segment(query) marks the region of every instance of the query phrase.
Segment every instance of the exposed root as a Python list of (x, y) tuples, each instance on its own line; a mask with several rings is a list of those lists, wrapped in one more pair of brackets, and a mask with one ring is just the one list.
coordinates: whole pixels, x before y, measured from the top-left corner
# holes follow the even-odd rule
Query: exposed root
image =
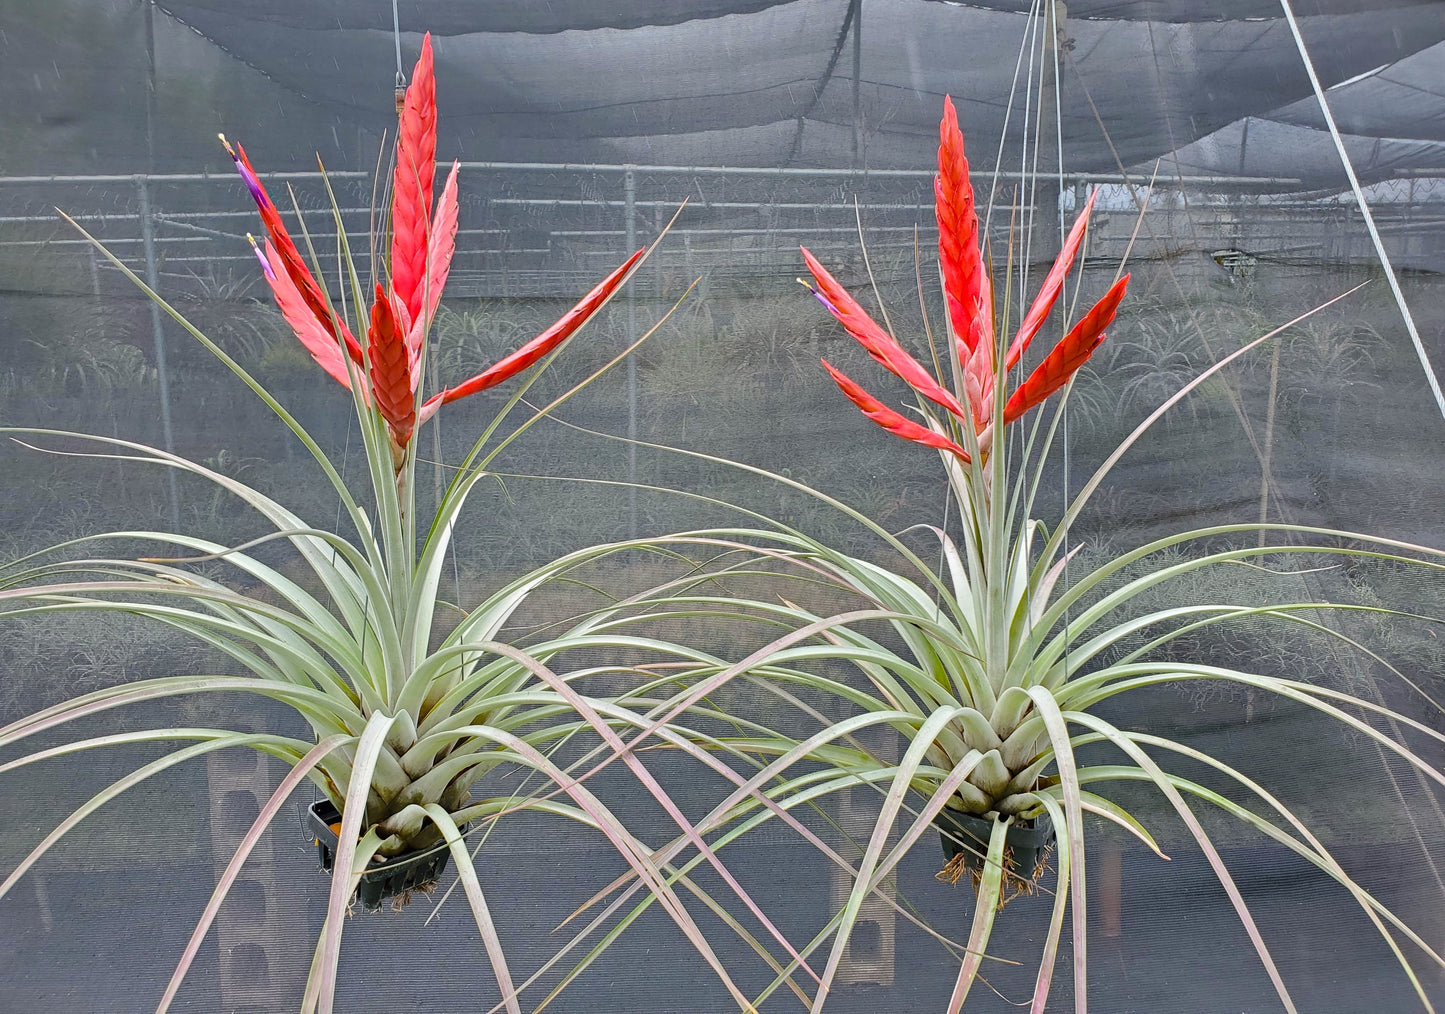
[(390, 907), (392, 912), (399, 913), (410, 904), (414, 893), (419, 893), (430, 896), (438, 887), (438, 881), (432, 881), (425, 884), (418, 885), (392, 897)]
[[(1015, 870), (1012, 849), (1004, 848), (1004, 874), (999, 897), (998, 909), (1002, 910), (1007, 904), (1019, 896), (1036, 894), (1038, 883), (1048, 866), (1048, 860), (1054, 850), (1052, 845), (1041, 853), (1031, 877), (1025, 878)], [(966, 852), (960, 852), (951, 858), (935, 876), (936, 880), (956, 886), (965, 875), (969, 877), (976, 896), (982, 880), (982, 858), (973, 856)], [(977, 865), (969, 863), (972, 858)]]
[(943, 869), (934, 876), (938, 880), (956, 886), (958, 882), (969, 869), (967, 861), (968, 857), (966, 853), (960, 852), (949, 859)]

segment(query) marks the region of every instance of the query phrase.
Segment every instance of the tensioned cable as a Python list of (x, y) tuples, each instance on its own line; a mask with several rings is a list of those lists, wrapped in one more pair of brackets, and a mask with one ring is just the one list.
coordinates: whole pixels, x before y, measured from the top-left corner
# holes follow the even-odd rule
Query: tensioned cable
[[(1445, 420), (1445, 399), (1425, 349), (1364, 195), (1352, 162), (1345, 148), (1296, 20), (1289, 0), (1281, 0), (1282, 8), (1318, 101), (1325, 121), (1347, 174), (1353, 192), (1418, 356), (1441, 415)], [(1445, 882), (1412, 809), (1407, 803), (1402, 789), (1380, 743), (1375, 740), (1374, 747), (1389, 780), (1403, 808), (1438, 886), (1445, 886)], [(1415, 773), (1423, 792), (1438, 815), (1442, 812), (1436, 795), (1417, 768)], [(1371, 683), (1372, 695), (1383, 704), (1383, 696), (1376, 685)], [(1398, 739), (1400, 735), (1397, 723), (1389, 719)]]
[(1321, 109), (1324, 119), (1346, 172), (1352, 190), (1398, 306), (1442, 418), (1445, 419), (1445, 397), (1430, 361), (1363, 192), (1351, 159), (1347, 152), (1299, 28), (1289, 0), (1280, 0), (1282, 8)]
[[(1035, 7), (1033, 40), (1030, 44), (1030, 66), (1026, 99), (1026, 114), (1020, 158), (1020, 178), (1027, 181), (1027, 195), (1020, 212), (1021, 255), (1018, 259), (1018, 310), (1020, 324), (1028, 306), (1029, 279), (1032, 262), (1032, 244), (1037, 217), (1039, 153), (1045, 125), (1045, 78), (1047, 71), (1044, 58), (1054, 11), (1053, 0), (1043, 0)], [(1039, 63), (1037, 79), (1038, 90), (1036, 104), (1033, 95), (1034, 79), (1033, 66), (1034, 45), (1038, 46)], [(1016, 429), (1012, 442), (1021, 453), (1026, 443), (1020, 427)], [(1021, 382), (1025, 375), (1022, 356), (1016, 366), (1016, 382)], [(1033, 140), (1032, 156), (1030, 160), (1029, 144), (1031, 135)], [(1032, 136), (1030, 132), (1030, 120), (1028, 114), (1032, 114)], [(996, 370), (1002, 371), (1002, 366), (996, 365)]]

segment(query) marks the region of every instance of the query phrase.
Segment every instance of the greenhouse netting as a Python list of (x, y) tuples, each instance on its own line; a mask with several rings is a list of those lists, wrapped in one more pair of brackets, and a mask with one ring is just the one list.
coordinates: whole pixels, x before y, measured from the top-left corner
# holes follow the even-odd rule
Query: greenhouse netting
[(0, 0), (0, 667), (0, 1011), (995, 1011), (1434, 1011), (1445, 998), (1445, 395), (1445, 3), (1422, 0), (493, 0)]

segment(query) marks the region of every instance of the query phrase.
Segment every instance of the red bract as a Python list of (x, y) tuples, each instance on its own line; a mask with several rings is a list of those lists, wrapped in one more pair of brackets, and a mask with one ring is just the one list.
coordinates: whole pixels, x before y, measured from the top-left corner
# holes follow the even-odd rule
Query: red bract
[[(946, 97), (940, 126), (939, 169), (935, 182), (940, 264), (949, 326), (960, 365), (959, 392), (951, 393), (880, 327), (804, 247), (802, 253), (816, 284), (815, 295), (873, 357), (921, 396), (948, 411), (947, 425), (970, 424), (983, 455), (990, 447), (995, 385), (999, 382), (991, 287), (984, 261), (964, 145), (951, 99)], [(1130, 279), (1126, 274), (1066, 335), (1006, 402), (1003, 423), (1011, 423), (1064, 386), (1103, 340)], [(1083, 240), (1094, 197), (1089, 198), (1003, 358), (1003, 373), (1017, 364), (1050, 313)], [(824, 361), (824, 365), (848, 397), (872, 420), (899, 436), (968, 458), (960, 445), (932, 427), (910, 422), (871, 396)]]
[[(315, 319), (331, 337), (344, 343), (348, 353), (354, 362), (361, 364), (363, 357), (361, 348), (343, 320), (332, 309), (321, 289), (311, 274), (285, 227), (279, 212), (252, 168), (243, 146), (238, 143), (234, 149), (222, 134), (221, 140), (258, 207), (271, 245), (279, 255), (272, 267), (288, 277)], [(275, 292), (275, 277), (269, 272), (267, 276)]]
[(1033, 304), (1020, 326), (1018, 333), (1010, 345), (1005, 358), (1005, 369), (1011, 369), (1015, 366), (1046, 319), (1062, 287), (1064, 278), (1071, 266), (1077, 251), (1082, 242), (1096, 194), (1091, 194), (1068, 236), (1059, 255), (1047, 276)]
[(334, 330), (325, 326), (332, 318), (328, 315), (320, 318), (315, 312), (304, 290), (299, 288), (288, 271), (285, 256), (269, 238), (265, 245), (265, 260), (269, 268), (265, 275), (272, 289), (275, 300), (285, 319), (304, 346), (323, 369), (345, 386), (349, 386), (348, 369)]
[(406, 308), (387, 294), (381, 285), (377, 285), (370, 315), (370, 327), (368, 333), (369, 377), (375, 405), (387, 422), (393, 437), (393, 447), (407, 447), (416, 423), (415, 389), (418, 363), (406, 344)]
[(432, 44), (428, 33), (406, 92), (398, 125), (391, 214), (390, 285), (377, 284), (364, 349), (327, 298), (287, 232), (280, 215), (240, 145), (225, 145), (257, 206), (268, 236), (262, 261), (268, 283), (287, 323), (320, 366), (348, 389), (355, 378), (364, 400), (386, 422), (397, 472), (404, 468), (416, 427), (431, 417), (441, 405), (504, 382), (548, 354), (591, 318), (625, 280), (644, 252), (640, 249), (557, 322), (532, 341), (473, 378), (418, 403), (423, 347), (448, 276), (458, 226), (457, 165), (455, 161), (433, 209), (437, 115)]
[(440, 406), (495, 386), (526, 369), (547, 355), (593, 316), (624, 281), (645, 252), (645, 248), (640, 249), (585, 296), (566, 314), (539, 336), (479, 374), (456, 386), (433, 395), (422, 407), (418, 420), (424, 422), (434, 414)]
[(1127, 287), (1127, 274), (1114, 283), (1106, 294), (1067, 334), (1013, 393), (1006, 404), (1004, 412), (1004, 424), (1010, 423), (1060, 389), (1091, 355), (1105, 337), (1105, 328), (1112, 322)]
[(960, 418), (966, 414), (957, 399), (939, 384), (930, 374), (869, 317), (862, 308), (816, 259), (806, 248), (802, 248), (802, 254), (809, 269), (818, 284), (815, 294), (853, 336), (876, 360), (922, 395)]
[(928, 446), (950, 451), (966, 463), (971, 459), (964, 449), (944, 436), (908, 419), (884, 405), (824, 359), (822, 363), (847, 397), (870, 419), (888, 431), (906, 439)]
[(414, 321), (422, 316), (422, 304), (428, 278), (427, 255), (429, 240), (437, 233), (429, 228), (433, 194), (437, 120), (433, 56), (428, 33), (405, 96), (399, 120), (393, 181), (391, 267), (393, 290)]
[(993, 335), (992, 309), (988, 276), (981, 258), (974, 198), (962, 138), (951, 99), (946, 97), (941, 124), (937, 174), (934, 187), (939, 238), (940, 263), (948, 315), (962, 356)]

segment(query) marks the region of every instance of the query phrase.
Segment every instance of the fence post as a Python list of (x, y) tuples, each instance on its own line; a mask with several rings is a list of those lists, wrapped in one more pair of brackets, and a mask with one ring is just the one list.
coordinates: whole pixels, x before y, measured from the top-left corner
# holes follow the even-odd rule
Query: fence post
[[(174, 444), (163, 319), (161, 308), (155, 299), (150, 299), (150, 308), (160, 399), (163, 449), (169, 453), (174, 453)], [(159, 284), (149, 186), (146, 175), (137, 174), (135, 178), (139, 199), (139, 215), (146, 266), (146, 283), (153, 293), (158, 293)], [(173, 527), (179, 528), (179, 494), (175, 468), (166, 468), (169, 486), (170, 517)]]

